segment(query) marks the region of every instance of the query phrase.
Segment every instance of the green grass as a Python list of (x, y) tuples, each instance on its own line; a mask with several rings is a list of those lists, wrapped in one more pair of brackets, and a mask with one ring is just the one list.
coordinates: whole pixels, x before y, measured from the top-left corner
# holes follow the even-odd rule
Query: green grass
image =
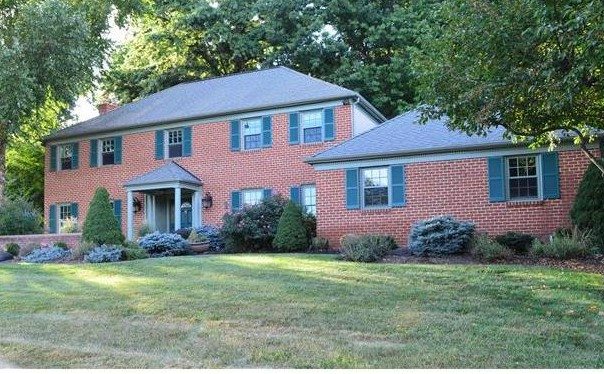
[(327, 255), (222, 255), (155, 259), (112, 264), (38, 265), (17, 264), (0, 266), (0, 360), (24, 367), (322, 367), (604, 367), (604, 279), (602, 275), (520, 266), (362, 264), (341, 262)]

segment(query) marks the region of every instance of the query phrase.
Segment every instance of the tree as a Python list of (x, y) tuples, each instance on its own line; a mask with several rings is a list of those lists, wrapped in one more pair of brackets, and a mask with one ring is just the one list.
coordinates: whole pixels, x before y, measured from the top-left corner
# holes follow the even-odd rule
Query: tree
[(104, 74), (104, 89), (114, 93), (123, 102), (129, 102), (181, 82), (278, 65), (284, 65), (360, 92), (388, 116), (392, 115), (414, 103), (415, 91), (412, 85), (409, 52), (416, 42), (416, 26), (421, 22), (422, 16), (436, 1), (351, 0), (223, 0), (210, 4), (206, 2), (189, 3), (178, 0), (171, 0), (155, 4), (147, 14), (135, 18), (136, 36), (113, 55), (110, 67)]
[[(109, 44), (103, 34), (108, 28), (108, 19), (114, 8), (111, 1), (82, 2), (77, 0), (41, 0), (19, 1), (6, 0), (0, 3), (0, 88), (0, 169), (0, 198), (4, 197), (5, 183), (5, 158), (7, 144), (13, 135), (20, 134), (24, 121), (50, 101), (71, 105), (78, 96), (90, 88), (93, 81), (95, 67), (99, 68)], [(117, 0), (118, 8), (128, 12), (138, 7), (138, 0)], [(120, 11), (118, 20), (124, 21), (125, 13)]]
[(291, 201), (286, 206), (278, 222), (276, 235), (273, 241), (273, 246), (281, 251), (302, 251), (308, 249), (309, 243), (308, 234), (304, 222), (303, 212), (299, 206)]
[(601, 171), (593, 164), (587, 168), (580, 185), (570, 213), (572, 223), (581, 229), (586, 230), (590, 230), (597, 240), (597, 244), (604, 252), (604, 178), (601, 177)]
[(123, 243), (125, 239), (123, 235), (118, 221), (114, 214), (110, 201), (108, 192), (105, 188), (99, 187), (95, 192), (87, 213), (82, 232), (82, 237), (83, 241), (93, 243), (98, 245), (109, 244), (113, 244), (118, 245)]
[(604, 129), (604, 2), (583, 0), (573, 1), (504, 0), (500, 1), (476, 0), (471, 1), (445, 0), (426, 23), (418, 48), (413, 54), (418, 80), (418, 93), (426, 105), (425, 114), (429, 117), (440, 117), (446, 115), (449, 127), (471, 134), (483, 134), (493, 127), (504, 126), (509, 137), (528, 142), (533, 146), (553, 146), (558, 143), (562, 132), (571, 135), (589, 159), (604, 172), (604, 166), (587, 147), (594, 138), (594, 129)]

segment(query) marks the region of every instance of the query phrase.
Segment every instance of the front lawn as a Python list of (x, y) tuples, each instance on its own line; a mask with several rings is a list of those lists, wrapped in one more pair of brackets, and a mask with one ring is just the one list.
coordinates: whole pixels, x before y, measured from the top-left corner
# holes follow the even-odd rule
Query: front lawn
[(59, 264), (43, 265), (13, 264), (0, 266), (0, 360), (24, 367), (470, 367), (604, 367), (604, 275), (531, 267), (511, 266), (392, 264), (362, 264), (341, 262), (328, 255), (221, 255), (155, 259), (109, 264)]

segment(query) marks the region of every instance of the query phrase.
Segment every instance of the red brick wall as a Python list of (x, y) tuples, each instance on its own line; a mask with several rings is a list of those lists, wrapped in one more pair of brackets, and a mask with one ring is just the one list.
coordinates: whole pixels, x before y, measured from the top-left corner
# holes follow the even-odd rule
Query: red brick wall
[(485, 231), (491, 234), (498, 234), (510, 230), (526, 232), (541, 236), (550, 235), (555, 229), (570, 225), (568, 214), (584, 171), (589, 162), (580, 151), (564, 151), (559, 154), (561, 199), (530, 203), (490, 203), (488, 195), (487, 162), (485, 158), (438, 162), (425, 162), (406, 165), (406, 207), (376, 210), (348, 210), (345, 205), (344, 170), (326, 171), (319, 171), (317, 179), (317, 199), (318, 235), (328, 238), (331, 245), (337, 247), (342, 235), (355, 233), (380, 233), (393, 235), (400, 245), (406, 245), (411, 226), (414, 222), (437, 215), (450, 214), (460, 219), (475, 221), (478, 231)]
[(51, 234), (29, 235), (22, 235), (0, 236), (0, 248), (4, 249), (7, 243), (17, 243), (22, 249), (28, 245), (36, 245), (49, 246), (55, 243), (62, 242), (67, 244), (71, 248), (75, 248), (80, 241), (81, 234), (77, 233), (75, 234)]
[[(289, 197), (289, 186), (316, 182), (316, 173), (311, 165), (304, 163), (305, 159), (320, 151), (352, 137), (351, 106), (342, 105), (335, 108), (336, 141), (310, 145), (290, 145), (288, 141), (288, 113), (284, 112), (273, 116), (273, 144), (271, 148), (259, 150), (232, 152), (230, 148), (230, 124), (226, 122), (195, 125), (192, 131), (192, 156), (173, 159), (194, 174), (204, 183), (204, 193), (209, 192), (213, 197), (213, 207), (203, 212), (205, 223), (220, 224), (222, 216), (229, 210), (231, 190), (259, 187), (272, 188), (277, 192)], [(53, 172), (49, 171), (49, 147), (47, 147), (45, 181), (45, 215), (47, 215), (49, 205), (64, 202), (78, 202), (79, 208), (80, 224), (86, 216), (89, 203), (97, 187), (102, 186), (108, 189), (111, 198), (123, 200), (122, 225), (123, 229), (126, 233), (126, 192), (123, 185), (126, 181), (152, 170), (164, 164), (167, 160), (155, 160), (155, 132), (151, 131), (123, 136), (123, 161), (121, 165), (104, 166), (93, 168), (89, 167), (90, 140), (80, 141), (79, 166), (78, 170), (57, 171)], [(135, 226), (138, 228), (144, 217), (143, 211), (135, 215)]]

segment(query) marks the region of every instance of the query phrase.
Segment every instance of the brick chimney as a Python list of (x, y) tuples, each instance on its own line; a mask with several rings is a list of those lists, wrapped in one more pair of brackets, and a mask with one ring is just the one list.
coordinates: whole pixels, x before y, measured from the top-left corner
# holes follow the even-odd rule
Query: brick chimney
[(111, 102), (104, 102), (97, 105), (97, 108), (99, 112), (99, 115), (102, 115), (111, 111), (119, 107), (119, 104)]

